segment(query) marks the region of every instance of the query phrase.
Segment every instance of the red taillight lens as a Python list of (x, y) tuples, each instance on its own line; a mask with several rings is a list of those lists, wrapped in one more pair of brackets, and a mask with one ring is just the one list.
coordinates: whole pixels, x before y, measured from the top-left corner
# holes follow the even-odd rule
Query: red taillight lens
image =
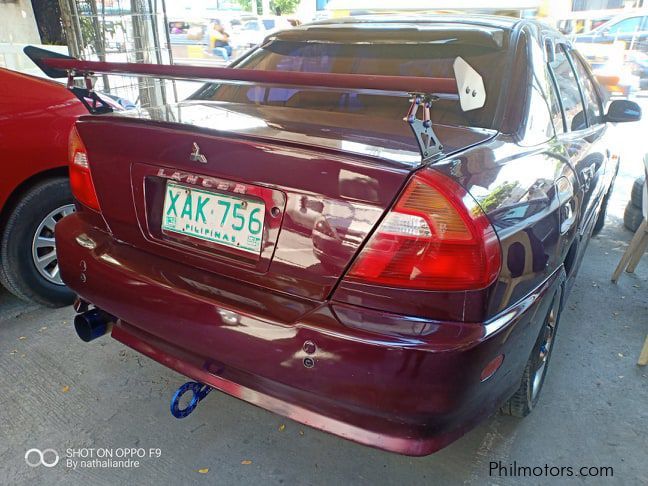
[(100, 208), (92, 178), (86, 149), (75, 127), (73, 128), (70, 134), (69, 141), (69, 164), (70, 184), (73, 194), (78, 201), (84, 205), (99, 212)]
[(352, 266), (347, 276), (348, 280), (385, 286), (444, 291), (455, 290), (473, 290), (487, 287), (497, 278), (501, 265), (501, 249), (496, 235), (486, 216), (471, 196), (458, 183), (434, 170), (426, 170), (418, 173), (411, 179), (400, 198), (381, 223)]

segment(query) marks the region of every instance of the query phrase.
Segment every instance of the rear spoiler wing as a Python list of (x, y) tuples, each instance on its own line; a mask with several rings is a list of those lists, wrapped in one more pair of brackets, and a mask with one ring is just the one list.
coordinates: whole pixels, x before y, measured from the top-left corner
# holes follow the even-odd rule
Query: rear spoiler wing
[[(187, 66), (131, 63), (86, 61), (28, 45), (23, 51), (47, 76), (54, 78), (67, 78), (69, 90), (77, 96), (92, 114), (100, 114), (112, 111), (111, 107), (94, 93), (92, 77), (96, 73), (211, 82), (220, 82), (226, 84), (261, 84), (308, 87), (330, 90), (391, 92), (410, 95), (410, 106), (404, 119), (410, 126), (416, 138), (423, 161), (437, 154), (444, 148), (433, 131), (430, 112), (433, 102), (443, 97), (458, 97), (463, 112), (482, 108), (487, 100), (482, 77), (465, 61), (458, 56), (453, 63), (455, 78), (434, 78), (426, 77), (272, 71), (224, 67)], [(80, 77), (85, 80), (85, 87), (74, 86), (74, 79)], [(422, 119), (418, 114), (422, 108)]]

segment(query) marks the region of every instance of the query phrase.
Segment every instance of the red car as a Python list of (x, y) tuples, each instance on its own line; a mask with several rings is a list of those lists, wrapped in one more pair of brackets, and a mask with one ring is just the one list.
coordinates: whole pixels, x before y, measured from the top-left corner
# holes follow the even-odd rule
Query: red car
[(59, 306), (71, 303), (74, 295), (63, 283), (60, 275), (54, 239), (54, 227), (58, 220), (75, 210), (68, 180), (68, 137), (76, 118), (87, 111), (79, 100), (59, 83), (7, 70), (0, 68), (0, 145), (2, 149), (0, 187), (0, 283), (19, 298), (50, 306)]
[[(563, 36), (535, 21), (477, 17), (369, 18), (328, 21), (277, 33), (229, 69), (61, 61), (48, 63), (53, 68), (215, 79), (181, 104), (146, 111), (81, 117), (71, 138), (71, 172), (78, 211), (58, 224), (56, 238), (63, 280), (80, 295), (74, 326), (86, 342), (111, 330), (114, 338), (198, 382), (315, 427), (377, 448), (421, 456), (443, 448), (501, 406), (509, 415), (526, 416), (536, 405), (546, 374), (560, 315), (592, 234), (604, 226), (606, 205), (618, 166), (617, 147), (607, 124), (640, 119), (638, 104), (618, 99), (607, 106), (587, 64)], [(195, 397), (190, 410), (208, 389), (193, 388)]]

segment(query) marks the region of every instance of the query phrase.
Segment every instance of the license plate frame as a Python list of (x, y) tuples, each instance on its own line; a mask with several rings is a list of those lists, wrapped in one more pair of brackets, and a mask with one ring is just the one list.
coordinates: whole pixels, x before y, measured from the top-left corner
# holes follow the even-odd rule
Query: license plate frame
[[(218, 248), (239, 251), (256, 258), (260, 257), (263, 250), (263, 236), (265, 232), (266, 217), (266, 208), (265, 201), (254, 198), (195, 187), (168, 179), (165, 185), (160, 225), (160, 231), (168, 237), (197, 243), (202, 242)], [(235, 216), (240, 223), (240, 227), (233, 227), (232, 221)], [(186, 211), (193, 221), (187, 221)], [(187, 207), (187, 198), (191, 199)], [(220, 218), (220, 225), (215, 225)], [(220, 211), (216, 215), (213, 211)], [(201, 202), (201, 197), (206, 197)]]

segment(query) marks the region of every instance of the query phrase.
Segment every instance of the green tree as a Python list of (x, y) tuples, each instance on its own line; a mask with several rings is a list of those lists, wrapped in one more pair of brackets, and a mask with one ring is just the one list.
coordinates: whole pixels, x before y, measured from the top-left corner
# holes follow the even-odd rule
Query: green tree
[(263, 12), (261, 11), (262, 7), (261, 2), (257, 0), (237, 0), (237, 1), (245, 11), (260, 14)]
[(270, 5), (273, 13), (278, 13), (282, 15), (294, 13), (300, 2), (300, 0), (271, 0)]
[[(270, 6), (272, 13), (289, 14), (294, 13), (300, 2), (300, 0), (270, 0)], [(244, 10), (254, 12), (261, 14), (262, 4), (261, 0), (236, 0)]]

